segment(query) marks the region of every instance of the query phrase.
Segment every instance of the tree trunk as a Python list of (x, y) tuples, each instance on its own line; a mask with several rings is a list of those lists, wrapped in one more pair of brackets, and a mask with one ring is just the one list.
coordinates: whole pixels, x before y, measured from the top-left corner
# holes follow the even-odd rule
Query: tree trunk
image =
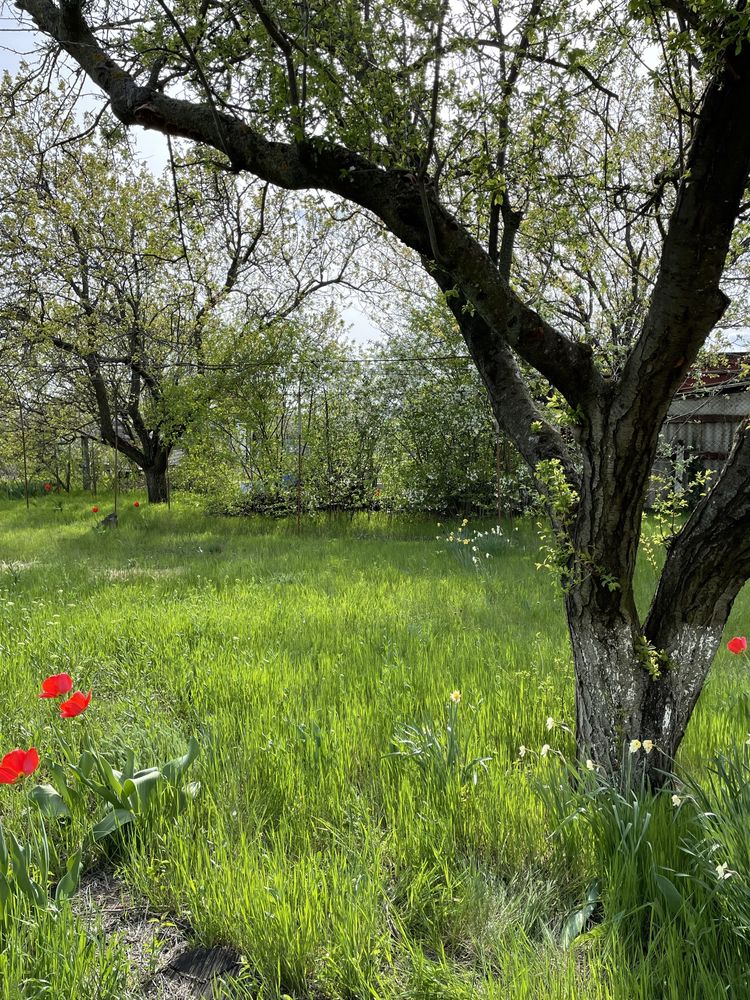
[(80, 439), (81, 449), (81, 461), (82, 487), (84, 491), (90, 491), (92, 487), (92, 481), (91, 462), (89, 442), (88, 438), (83, 434)]
[(166, 503), (168, 499), (167, 466), (166, 460), (162, 463), (156, 464), (143, 470), (145, 476), (148, 498), (149, 502), (155, 504), (162, 503)]
[[(659, 650), (649, 647), (636, 620), (630, 621), (623, 615), (602, 612), (582, 604), (574, 590), (566, 595), (566, 607), (575, 668), (576, 720), (576, 744), (579, 761), (592, 760), (611, 774), (620, 774), (627, 759), (646, 773), (652, 787), (662, 787), (667, 776), (663, 772), (673, 770), (675, 756), (721, 638), (721, 627), (692, 626), (686, 623)], [(648, 754), (642, 748), (630, 756), (630, 745), (632, 740), (653, 742), (654, 749)]]

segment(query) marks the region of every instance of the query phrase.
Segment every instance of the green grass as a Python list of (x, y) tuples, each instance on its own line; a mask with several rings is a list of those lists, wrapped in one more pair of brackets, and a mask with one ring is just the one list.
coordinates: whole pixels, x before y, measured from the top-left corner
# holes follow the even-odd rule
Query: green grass
[[(547, 716), (573, 724), (573, 685), (565, 624), (552, 580), (534, 569), (535, 535), (528, 524), (507, 532), (477, 573), (464, 554), (436, 540), (435, 524), (378, 517), (309, 522), (298, 535), (291, 524), (208, 519), (185, 501), (172, 510), (125, 508), (117, 531), (95, 533), (85, 497), (54, 512), (51, 502), (0, 504), (0, 750), (35, 743), (44, 762), (58, 758), (54, 709), (35, 697), (43, 676), (65, 670), (95, 695), (88, 713), (64, 726), (79, 745), (85, 734), (115, 761), (131, 746), (141, 767), (181, 753), (189, 736), (197, 735), (203, 750), (194, 768), (202, 793), (176, 823), (156, 823), (113, 855), (89, 858), (89, 864), (112, 864), (154, 910), (179, 915), (201, 943), (230, 943), (244, 956), (243, 997), (496, 999), (750, 997), (744, 975), (750, 952), (715, 886), (696, 887), (681, 913), (662, 913), (643, 890), (653, 866), (682, 874), (694, 817), (655, 802), (645, 847), (632, 855), (616, 847), (602, 823), (569, 825), (553, 837), (560, 818), (537, 786), (563, 787), (557, 758), (518, 757), (519, 744), (538, 750), (545, 741), (569, 755), (570, 736), (544, 728)], [(0, 960), (0, 1000), (35, 997), (121, 999), (133, 988), (122, 948), (63, 916), (27, 916), (8, 927)], [(704, 692), (680, 754), (683, 767), (697, 774), (712, 751), (742, 743), (750, 729), (750, 680), (741, 661), (721, 653)], [(444, 728), (449, 693), (461, 689), (459, 716), (467, 756), (493, 758), (475, 784), (433, 780), (410, 760), (392, 756), (394, 733), (406, 723)], [(560, 947), (560, 928), (595, 879), (600, 881), (605, 920), (568, 949)], [(23, 792), (0, 787), (3, 824), (24, 831)], [(64, 851), (73, 847), (82, 832), (75, 824), (52, 832)], [(748, 593), (736, 605), (729, 630), (747, 631)], [(644, 603), (654, 580), (646, 566), (638, 582)]]

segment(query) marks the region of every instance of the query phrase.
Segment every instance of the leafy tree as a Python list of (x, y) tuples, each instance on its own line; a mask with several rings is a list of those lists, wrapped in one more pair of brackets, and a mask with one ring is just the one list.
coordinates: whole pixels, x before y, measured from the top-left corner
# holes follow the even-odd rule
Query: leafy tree
[[(80, 426), (91, 435), (94, 422), (100, 437), (144, 472), (150, 502), (166, 501), (168, 456), (187, 428), (206, 408), (222, 358), (241, 339), (291, 313), (316, 291), (338, 280), (349, 261), (346, 255), (334, 263), (330, 250), (309, 251), (324, 225), (270, 193), (266, 185), (237, 183), (209, 169), (191, 177), (188, 184), (166, 176), (156, 179), (146, 167), (131, 164), (126, 147), (116, 133), (100, 142), (92, 135), (77, 136), (75, 119), (57, 101), (40, 99), (21, 108), (2, 130), (7, 171), (2, 184), (3, 215), (0, 251), (6, 265), (5, 314), (8, 332), (15, 331), (19, 351), (32, 345), (58, 407), (64, 396), (79, 413)], [(296, 254), (286, 246), (296, 231), (305, 231), (304, 252)]]
[(487, 394), (466, 350), (451, 314), (433, 297), (411, 311), (400, 323), (395, 316), (382, 345), (374, 353), (375, 380), (383, 403), (382, 419), (385, 427), (377, 450), (385, 500), (404, 507), (450, 513), (472, 509), (496, 510), (498, 505), (496, 458), (498, 436), (487, 400)]
[[(649, 738), (659, 749), (642, 760), (658, 783), (660, 766), (677, 751), (735, 597), (750, 572), (750, 426), (743, 425), (722, 474), (671, 542), (653, 604), (644, 616), (636, 606), (633, 583), (644, 501), (659, 432), (670, 400), (712, 330), (721, 320), (743, 266), (750, 144), (750, 15), (743, 0), (656, 0), (589, 4), (574, 0), (486, 0), (310, 3), (285, 0), (147, 6), (139, 20), (124, 2), (16, 0), (16, 5), (104, 92), (118, 120), (212, 147), (230, 171), (249, 172), (282, 188), (326, 190), (365, 209), (411, 250), (443, 293), (489, 393), (495, 415), (546, 490), (555, 528), (575, 664), (578, 751), (617, 771), (630, 738)], [(558, 391), (573, 445), (540, 408), (524, 374), (528, 365)]]

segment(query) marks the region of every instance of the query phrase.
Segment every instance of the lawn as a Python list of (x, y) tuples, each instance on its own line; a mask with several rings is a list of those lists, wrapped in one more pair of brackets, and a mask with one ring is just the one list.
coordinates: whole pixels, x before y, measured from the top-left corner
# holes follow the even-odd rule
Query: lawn
[[(566, 631), (553, 579), (535, 568), (536, 538), (530, 524), (503, 525), (503, 535), (481, 541), (492, 557), (471, 563), (470, 548), (438, 540), (435, 522), (362, 517), (294, 524), (208, 518), (185, 500), (170, 510), (126, 507), (117, 530), (97, 532), (85, 498), (55, 510), (49, 497), (27, 512), (21, 503), (0, 505), (0, 750), (37, 745), (42, 782), (59, 756), (60, 727), (78, 751), (88, 740), (117, 764), (131, 747), (140, 768), (180, 755), (193, 735), (201, 746), (191, 774), (201, 788), (178, 818), (161, 818), (86, 851), (84, 879), (102, 871), (118, 879), (164, 928), (178, 922), (192, 941), (235, 948), (241, 969), (232, 997), (565, 999), (746, 996), (749, 953), (735, 898), (744, 876), (713, 885), (694, 874), (698, 862), (685, 848), (697, 820), (665, 795), (651, 803), (647, 836), (629, 853), (627, 833), (613, 846), (607, 823), (567, 822), (556, 836), (570, 787), (556, 749), (571, 758), (573, 686)], [(30, 912), (0, 928), (0, 998), (102, 999), (150, 996), (115, 931), (105, 934), (91, 914), (63, 906), (60, 912)], [(743, 744), (750, 727), (750, 681), (744, 661), (720, 653), (681, 751), (680, 769), (700, 778), (713, 751)], [(37, 694), (44, 676), (65, 671), (94, 696), (86, 713), (63, 723)], [(426, 727), (445, 743), (448, 714), (457, 720), (458, 763), (444, 772), (439, 753), (409, 759), (406, 726)], [(22, 837), (31, 822), (22, 788), (1, 786), (2, 825)], [(648, 858), (680, 888), (682, 904), (652, 898), (643, 886)], [(597, 899), (584, 934), (567, 947), (561, 942), (568, 917), (592, 891)], [(81, 818), (47, 823), (63, 859), (85, 832)], [(728, 634), (746, 632), (750, 616), (747, 590), (736, 605)], [(640, 599), (646, 602), (654, 577), (642, 567)]]

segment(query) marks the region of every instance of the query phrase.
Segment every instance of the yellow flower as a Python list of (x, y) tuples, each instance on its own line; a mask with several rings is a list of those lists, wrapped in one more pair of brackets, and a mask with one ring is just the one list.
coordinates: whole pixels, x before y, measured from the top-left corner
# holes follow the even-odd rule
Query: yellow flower
[(642, 745), (644, 750), (647, 755), (653, 750), (655, 745), (653, 741), (649, 739), (644, 740)]
[(590, 771), (594, 771), (596, 767), (596, 766), (593, 760), (587, 758), (586, 763), (586, 768)]
[(672, 794), (671, 799), (672, 805), (675, 807), (679, 807), (683, 801), (682, 797), (676, 794)]
[(637, 739), (633, 739), (630, 743), (629, 748), (629, 752), (632, 754), (636, 753), (642, 746), (641, 741)]
[(468, 519), (464, 518), (462, 522), (462, 527), (463, 527), (469, 524)]
[(458, 704), (461, 700), (461, 694), (460, 690), (453, 690), (450, 695), (450, 701), (454, 703), (454, 704)]
[(540, 752), (542, 757), (546, 757), (551, 749), (549, 744), (544, 744), (542, 747)]

